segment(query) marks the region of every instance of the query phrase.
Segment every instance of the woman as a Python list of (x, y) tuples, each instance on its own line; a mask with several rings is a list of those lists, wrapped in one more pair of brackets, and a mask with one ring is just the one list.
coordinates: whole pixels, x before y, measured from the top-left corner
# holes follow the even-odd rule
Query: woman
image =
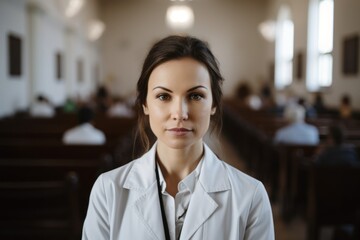
[(193, 37), (170, 36), (161, 40), (153, 46), (145, 60), (137, 86), (138, 93), (137, 102), (139, 109), (139, 132), (145, 146), (149, 148), (149, 141), (145, 131), (148, 123), (157, 140), (150, 150), (141, 157), (124, 166), (101, 175), (94, 185), (90, 198), (88, 211), (83, 230), (83, 239), (204, 239), (208, 240), (235, 239), (274, 239), (274, 234), (271, 207), (265, 189), (261, 183), (219, 160), (202, 140), (210, 125), (214, 131), (221, 125), (221, 85), (223, 80), (215, 58), (205, 43)]

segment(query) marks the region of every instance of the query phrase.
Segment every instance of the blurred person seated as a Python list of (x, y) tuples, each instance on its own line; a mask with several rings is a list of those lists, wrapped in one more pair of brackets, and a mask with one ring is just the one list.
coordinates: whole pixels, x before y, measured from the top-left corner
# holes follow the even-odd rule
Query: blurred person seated
[(252, 94), (246, 99), (246, 103), (249, 108), (256, 111), (256, 110), (260, 110), (262, 107), (263, 106), (262, 101), (260, 97), (254, 94)]
[(252, 91), (250, 87), (246, 82), (242, 81), (243, 82), (240, 82), (236, 88), (235, 95), (236, 98), (241, 105), (245, 106), (246, 104), (247, 99), (252, 93)]
[(111, 99), (107, 89), (105, 86), (99, 86), (96, 93), (95, 99), (95, 103), (96, 111), (102, 113), (106, 113), (108, 110), (111, 104)]
[(41, 95), (38, 95), (35, 102), (31, 105), (30, 110), (30, 115), (33, 117), (43, 117), (50, 118), (54, 116), (55, 115), (55, 111), (53, 107), (50, 103), (48, 99), (44, 96), (40, 94)]
[(133, 109), (127, 105), (127, 103), (123, 101), (119, 98), (115, 98), (113, 103), (108, 110), (107, 113), (109, 117), (124, 117), (131, 118), (135, 116)]
[(323, 114), (327, 113), (327, 109), (324, 102), (323, 97), (321, 92), (317, 92), (316, 94), (315, 92), (315, 97), (313, 105), (313, 107), (318, 114)]
[(299, 97), (298, 102), (299, 105), (304, 107), (305, 111), (305, 118), (315, 118), (317, 117), (317, 113), (314, 107), (308, 104), (307, 104), (306, 100), (302, 97)]
[(360, 162), (358, 158), (357, 153), (353, 145), (349, 144), (345, 144), (344, 141), (345, 137), (343, 128), (339, 125), (333, 125), (329, 127), (327, 139), (325, 145), (321, 147), (318, 151), (318, 155), (315, 159), (315, 163), (319, 165), (330, 165), (334, 166), (341, 165), (354, 166), (358, 166)]
[[(356, 151), (353, 145), (344, 143), (345, 135), (343, 127), (339, 125), (333, 125), (329, 127), (329, 131), (327, 139), (325, 144), (319, 148), (317, 156), (314, 159), (316, 165), (327, 166), (332, 166), (334, 167), (339, 166), (360, 167), (360, 162)], [(339, 240), (354, 239), (355, 229), (354, 225), (350, 224), (338, 226), (334, 229), (332, 240)]]
[(261, 87), (260, 92), (260, 96), (262, 104), (262, 107), (266, 109), (270, 109), (274, 108), (276, 104), (274, 99), (273, 97), (272, 90), (269, 83), (265, 82)]
[(101, 145), (106, 142), (105, 134), (101, 131), (95, 128), (92, 123), (94, 117), (94, 113), (92, 109), (86, 106), (82, 106), (78, 111), (78, 117), (79, 125), (66, 131), (63, 136), (63, 144), (80, 144)]
[(309, 124), (305, 123), (304, 118), (305, 120), (305, 109), (301, 106), (297, 104), (292, 104), (287, 107), (284, 112), (284, 117), (289, 123), (287, 126), (283, 127), (276, 131), (274, 139), (274, 143), (290, 144), (313, 145), (319, 144), (319, 133), (316, 127)]
[(237, 99), (240, 106), (253, 110), (260, 110), (262, 107), (263, 106), (261, 97), (253, 93), (252, 89), (251, 88), (247, 82), (242, 82), (237, 86), (236, 91), (236, 99)]
[(77, 109), (77, 105), (75, 101), (74, 102), (71, 98), (67, 98), (64, 104), (63, 105), (63, 112), (66, 113), (75, 113)]
[(339, 107), (338, 112), (339, 110), (339, 115), (341, 119), (347, 119), (351, 118), (352, 114), (351, 99), (349, 95), (346, 94), (342, 96)]

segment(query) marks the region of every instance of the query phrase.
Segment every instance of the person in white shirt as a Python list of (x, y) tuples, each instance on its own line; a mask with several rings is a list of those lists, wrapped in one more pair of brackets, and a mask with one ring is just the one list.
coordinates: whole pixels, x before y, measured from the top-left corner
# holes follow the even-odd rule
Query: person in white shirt
[(105, 143), (106, 139), (105, 134), (101, 131), (97, 129), (92, 125), (92, 121), (94, 117), (94, 112), (88, 107), (83, 107), (78, 110), (79, 125), (66, 131), (63, 136), (63, 144), (82, 144), (97, 145), (101, 145)]
[(290, 105), (285, 109), (284, 114), (285, 118), (289, 123), (287, 126), (283, 127), (276, 131), (274, 140), (276, 143), (289, 144), (314, 145), (319, 144), (319, 131), (315, 126), (305, 123), (305, 108), (295, 103)]
[[(204, 142), (203, 138), (210, 126), (212, 131), (219, 132), (222, 114), (221, 98), (222, 94), (221, 85), (223, 81), (217, 62), (206, 43), (196, 38), (184, 36), (169, 36), (159, 41), (153, 46), (145, 60), (140, 78), (137, 84), (138, 131), (146, 152), (143, 156), (123, 166), (100, 175), (96, 181), (91, 192), (87, 214), (83, 227), (82, 240), (99, 239), (122, 239), (141, 240), (145, 239), (216, 240), (274, 240), (274, 230), (271, 206), (267, 193), (262, 183), (220, 160)], [(151, 148), (146, 131), (149, 126), (157, 140)]]
[(135, 115), (133, 111), (126, 103), (127, 102), (122, 101), (119, 99), (115, 99), (113, 104), (111, 106), (107, 111), (107, 115), (110, 117), (120, 117), (131, 118), (135, 117)]
[(54, 116), (55, 115), (55, 111), (53, 107), (49, 102), (47, 98), (42, 95), (38, 95), (36, 101), (31, 105), (30, 110), (30, 115), (33, 117), (43, 117), (50, 118)]

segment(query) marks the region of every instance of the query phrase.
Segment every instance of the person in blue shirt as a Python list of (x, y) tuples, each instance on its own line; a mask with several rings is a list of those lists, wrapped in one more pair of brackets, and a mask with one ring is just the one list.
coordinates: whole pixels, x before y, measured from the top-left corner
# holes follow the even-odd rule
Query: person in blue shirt
[(289, 123), (288, 125), (281, 128), (276, 131), (274, 141), (275, 143), (288, 144), (316, 145), (319, 143), (319, 134), (318, 130), (315, 126), (305, 123), (305, 108), (295, 103), (285, 109), (284, 117)]
[(315, 160), (315, 163), (321, 165), (347, 165), (352, 166), (360, 164), (358, 156), (356, 151), (353, 145), (344, 143), (344, 132), (343, 128), (339, 125), (333, 125), (329, 127), (329, 134), (324, 147), (319, 150), (319, 154)]

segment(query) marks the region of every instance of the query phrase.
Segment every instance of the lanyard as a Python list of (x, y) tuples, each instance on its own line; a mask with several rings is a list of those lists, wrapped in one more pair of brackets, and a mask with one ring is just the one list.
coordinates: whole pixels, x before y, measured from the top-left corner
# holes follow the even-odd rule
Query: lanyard
[(155, 169), (157, 182), (158, 194), (159, 198), (159, 202), (161, 210), (162, 219), (164, 231), (166, 240), (171, 240), (170, 238), (168, 225), (164, 208), (163, 200), (161, 195), (161, 188), (160, 183), (158, 169), (156, 161), (155, 163)]

